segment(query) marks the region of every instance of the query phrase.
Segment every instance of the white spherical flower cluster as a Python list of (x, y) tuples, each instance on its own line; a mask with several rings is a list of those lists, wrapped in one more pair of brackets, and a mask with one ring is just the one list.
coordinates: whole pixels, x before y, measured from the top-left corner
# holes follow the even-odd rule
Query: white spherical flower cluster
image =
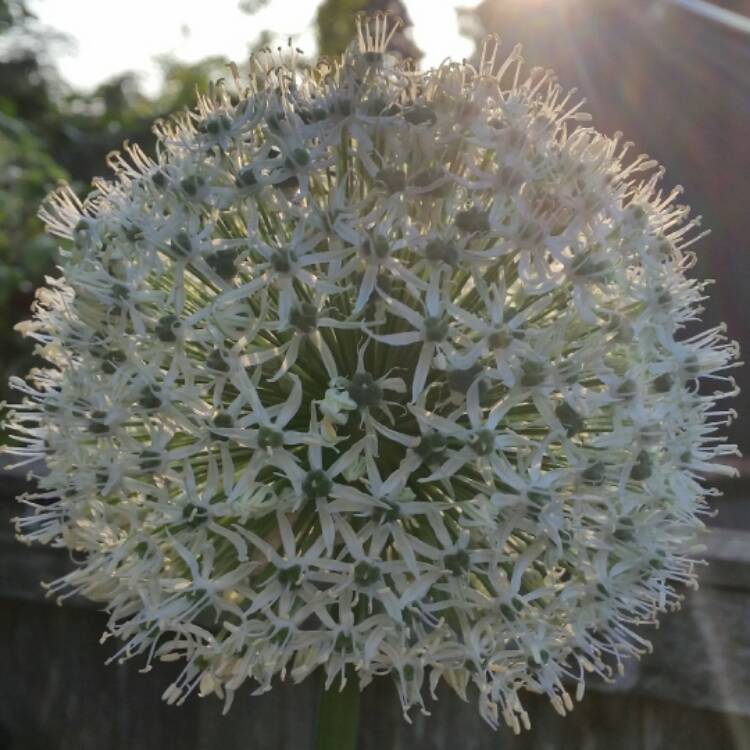
[(22, 462), (43, 456), (49, 469), (19, 526), (23, 538), (70, 549), (79, 566), (49, 589), (60, 598), (76, 593), (107, 605), (110, 633), (125, 643), (114, 658), (184, 659), (184, 669), (165, 697), (179, 703), (195, 688), (228, 701), (248, 678), (265, 692), (277, 676), (300, 680), (322, 667), (330, 684), (354, 671), (361, 686), (377, 675), (391, 674), (406, 711), (444, 679), (463, 697), (472, 691), (488, 723), (528, 724), (521, 693), (546, 693), (560, 713), (569, 710), (587, 671), (609, 676), (622, 660), (647, 645), (633, 629), (679, 601), (675, 585), (694, 581), (692, 540), (705, 507), (700, 475), (732, 448), (716, 433), (732, 414), (716, 403), (735, 389), (727, 372), (737, 355), (720, 328), (693, 330), (705, 286), (687, 278), (696, 221), (657, 186), (662, 173), (643, 155), (627, 162), (628, 145), (595, 132), (549, 71), (523, 72), (518, 49), (500, 64), (495, 40), (486, 42), (479, 68), (449, 62), (421, 74), (391, 59), (385, 47), (395, 27), (379, 16), (359, 24), (359, 40), (341, 60), (308, 67), (270, 51), (254, 56), (247, 83), (232, 66), (237, 93), (219, 81), (190, 113), (156, 124), (158, 159), (130, 145), (110, 159), (116, 178), (99, 182), (83, 204), (64, 188), (49, 199), (42, 213), (51, 232), (67, 240), (61, 275), (39, 293), (35, 320), (24, 327), (50, 365), (14, 385), (26, 395), (12, 416)]

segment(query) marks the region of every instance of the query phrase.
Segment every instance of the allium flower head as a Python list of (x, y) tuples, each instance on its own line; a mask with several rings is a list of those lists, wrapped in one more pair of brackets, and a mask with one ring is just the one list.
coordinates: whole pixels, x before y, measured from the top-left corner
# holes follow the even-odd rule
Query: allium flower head
[(358, 40), (340, 61), (307, 66), (269, 50), (254, 57), (247, 78), (232, 67), (236, 90), (219, 82), (188, 112), (154, 125), (159, 141), (155, 161), (131, 144), (110, 158), (115, 178), (99, 181), (83, 204), (66, 188), (51, 196), (41, 213), (52, 233), (65, 239), (61, 276), (39, 292), (34, 321), (25, 325), (49, 366), (14, 384), (26, 396), (12, 416), (22, 462), (43, 456), (49, 469), (20, 524), (22, 538), (68, 548), (78, 562), (76, 570), (48, 587), (62, 598), (75, 592), (107, 606), (110, 633), (124, 643), (114, 658), (182, 659), (185, 669), (164, 696), (179, 704), (194, 688), (230, 699), (247, 679), (264, 692), (276, 676), (301, 680), (321, 666), (332, 684), (354, 669), (362, 686), (375, 675), (391, 674), (406, 711), (444, 679), (463, 697), (471, 691), (488, 723), (527, 724), (522, 692), (546, 693), (561, 713), (571, 707), (570, 687), (581, 695), (585, 671), (609, 676), (622, 659), (647, 645), (633, 629), (679, 601), (675, 585), (693, 581), (693, 539), (706, 493), (699, 479), (715, 457), (732, 451), (716, 433), (731, 415), (716, 403), (735, 389), (726, 372), (737, 353), (720, 328), (696, 329), (704, 285), (687, 278), (697, 221), (658, 186), (661, 173), (647, 157), (626, 158), (629, 144), (598, 134), (549, 71), (524, 72), (518, 49), (500, 63), (496, 40), (486, 42), (479, 67), (449, 62), (420, 74), (393, 60), (385, 48), (395, 26), (381, 15), (359, 23)]

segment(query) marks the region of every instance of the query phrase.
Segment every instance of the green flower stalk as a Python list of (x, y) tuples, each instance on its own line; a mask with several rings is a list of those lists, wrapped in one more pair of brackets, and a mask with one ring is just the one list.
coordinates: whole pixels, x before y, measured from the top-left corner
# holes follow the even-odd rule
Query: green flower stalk
[(487, 723), (528, 726), (523, 691), (546, 694), (562, 714), (582, 695), (586, 672), (609, 678), (624, 658), (647, 648), (636, 628), (679, 602), (678, 584), (694, 583), (694, 535), (707, 508), (701, 476), (734, 450), (718, 434), (732, 414), (717, 404), (737, 390), (728, 374), (738, 351), (719, 328), (696, 330), (704, 285), (688, 277), (698, 221), (658, 187), (661, 173), (645, 155), (627, 160), (628, 144), (599, 134), (549, 71), (524, 72), (518, 48), (501, 63), (496, 39), (486, 40), (478, 68), (451, 62), (420, 74), (391, 58), (386, 45), (397, 26), (381, 15), (358, 21), (358, 38), (341, 60), (308, 67), (269, 51), (256, 54), (244, 79), (233, 66), (234, 89), (218, 81), (191, 111), (154, 125), (159, 141), (155, 160), (131, 144), (109, 159), (115, 174), (81, 202), (65, 187), (49, 197), (41, 213), (51, 233), (64, 239), (62, 273), (38, 293), (34, 320), (23, 327), (49, 365), (12, 384), (24, 395), (11, 418), (21, 465), (43, 458), (48, 468), (18, 525), (21, 538), (69, 549), (78, 569), (47, 587), (60, 600), (75, 593), (107, 606), (109, 633), (122, 644), (112, 659), (179, 660), (185, 667), (164, 698), (180, 704), (193, 690), (222, 697), (227, 709), (244, 682), (264, 693), (276, 678), (298, 681), (321, 669), (331, 690), (365, 686), (377, 675), (391, 676), (406, 714), (443, 680), (465, 699), (470, 693)]

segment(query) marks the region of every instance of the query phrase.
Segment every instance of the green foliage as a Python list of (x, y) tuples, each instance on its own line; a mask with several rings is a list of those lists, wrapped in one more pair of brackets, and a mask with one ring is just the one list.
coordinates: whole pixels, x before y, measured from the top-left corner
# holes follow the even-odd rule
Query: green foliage
[[(42, 224), (36, 216), (38, 206), (55, 183), (68, 176), (51, 155), (40, 133), (50, 117), (49, 90), (42, 72), (44, 65), (34, 50), (34, 32), (28, 25), (34, 20), (23, 2), (0, 0), (0, 34), (7, 42), (5, 59), (0, 62), (0, 350), (3, 354), (0, 364), (0, 399), (7, 396), (7, 377), (28, 370), (31, 355), (29, 344), (13, 331), (14, 324), (27, 317), (34, 289), (54, 267), (55, 242), (43, 233)], [(41, 127), (36, 127), (31, 118), (36, 119)]]
[(250, 14), (256, 13), (264, 7), (267, 6), (270, 0), (241, 0), (239, 6), (241, 11)]
[(92, 177), (107, 174), (106, 155), (127, 140), (140, 143), (148, 151), (154, 143), (151, 127), (154, 119), (168, 115), (193, 103), (196, 89), (205, 90), (210, 79), (226, 74), (225, 61), (218, 56), (190, 66), (165, 57), (161, 61), (165, 84), (156, 98), (145, 97), (134, 74), (125, 73), (102, 84), (90, 94), (68, 90), (57, 80), (54, 69), (46, 62), (45, 35), (34, 27), (34, 18), (19, 0), (0, 0), (0, 36), (6, 44), (0, 63), (0, 351), (0, 400), (8, 398), (7, 381), (10, 375), (27, 371), (32, 363), (31, 345), (12, 329), (16, 323), (27, 318), (34, 291), (46, 274), (54, 273), (56, 241), (45, 234), (36, 213), (46, 194), (61, 180), (69, 180), (78, 193), (84, 192)]
[(4, 33), (13, 23), (13, 18), (8, 4), (2, 0), (0, 0), (0, 34)]
[(52, 145), (54, 156), (68, 172), (74, 182), (86, 184), (94, 177), (108, 174), (105, 158), (109, 152), (119, 149), (125, 140), (138, 143), (148, 152), (154, 147), (154, 138), (151, 129), (154, 120), (181, 110), (195, 102), (195, 90), (206, 90), (209, 81), (226, 74), (226, 61), (220, 57), (212, 57), (195, 64), (184, 64), (165, 56), (160, 61), (163, 74), (163, 86), (156, 98), (149, 98), (141, 91), (137, 77), (132, 73), (124, 73), (100, 85), (90, 94), (69, 92), (50, 104), (54, 107), (54, 120), (45, 135), (45, 141)]
[(0, 328), (5, 330), (12, 316), (8, 308), (15, 294), (29, 292), (49, 268), (54, 246), (53, 241), (42, 233), (41, 223), (36, 217), (37, 206), (58, 180), (63, 179), (65, 175), (24, 123), (0, 113), (0, 191), (4, 197), (0, 204)]
[(0, 0), (0, 35), (6, 33), (12, 26), (17, 25), (19, 19), (29, 18), (31, 15), (27, 8), (24, 0)]
[(19, 120), (0, 114), (0, 242), (0, 345), (3, 355), (0, 371), (4, 387), (8, 375), (21, 372), (29, 366), (29, 346), (12, 329), (13, 325), (27, 316), (34, 288), (42, 282), (44, 274), (50, 271), (53, 262), (55, 247), (54, 241), (43, 233), (41, 223), (36, 216), (37, 207), (54, 183), (65, 175), (24, 123)]

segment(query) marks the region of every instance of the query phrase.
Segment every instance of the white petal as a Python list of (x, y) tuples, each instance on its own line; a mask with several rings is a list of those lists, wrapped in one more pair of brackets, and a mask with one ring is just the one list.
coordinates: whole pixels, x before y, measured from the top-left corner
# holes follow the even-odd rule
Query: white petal
[(371, 420), (376, 431), (383, 435), (383, 436), (408, 448), (416, 447), (419, 442), (419, 438), (400, 433), (387, 427), (381, 423), (375, 420)]
[(369, 264), (366, 269), (361, 283), (354, 309), (354, 314), (358, 313), (364, 308), (376, 286), (378, 267), (375, 265)]
[(278, 414), (275, 420), (275, 426), (279, 429), (283, 429), (290, 420), (295, 416), (299, 409), (302, 401), (302, 386), (300, 380), (296, 375), (292, 374), (291, 377), (294, 382), (292, 390), (282, 409)]
[(327, 472), (330, 478), (334, 478), (343, 471), (354, 463), (365, 447), (366, 437), (356, 443), (333, 463)]
[(320, 524), (322, 536), (327, 555), (332, 555), (336, 534), (335, 527), (331, 515), (328, 510), (327, 505), (327, 500), (323, 499), (318, 499), (316, 503), (318, 515), (318, 519)]
[(429, 372), (435, 350), (435, 345), (431, 343), (424, 343), (421, 350), (417, 366), (414, 373), (412, 384), (412, 404), (417, 401), (424, 388)]

